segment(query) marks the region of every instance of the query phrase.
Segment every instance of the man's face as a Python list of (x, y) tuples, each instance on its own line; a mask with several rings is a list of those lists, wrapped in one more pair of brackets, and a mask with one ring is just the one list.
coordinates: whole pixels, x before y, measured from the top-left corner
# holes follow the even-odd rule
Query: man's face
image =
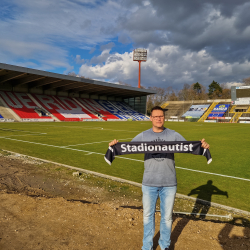
[(160, 128), (162, 128), (164, 124), (165, 117), (164, 116), (164, 112), (160, 110), (153, 110), (153, 112), (151, 114), (150, 119), (152, 122), (153, 127)]

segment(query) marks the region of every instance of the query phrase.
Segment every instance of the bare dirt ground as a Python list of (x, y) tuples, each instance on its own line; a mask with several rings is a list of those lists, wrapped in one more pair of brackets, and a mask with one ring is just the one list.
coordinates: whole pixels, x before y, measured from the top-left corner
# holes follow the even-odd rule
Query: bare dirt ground
[[(57, 166), (46, 164), (16, 155), (11, 155), (3, 152), (0, 156), (0, 250), (19, 249), (31, 250), (42, 249), (68, 249), (72, 250), (85, 249), (127, 249), (141, 249), (143, 232), (142, 217), (141, 194), (138, 188), (130, 186), (126, 184), (118, 183), (84, 174), (77, 177), (72, 176), (73, 171)], [(248, 218), (235, 217), (232, 221), (213, 221), (203, 220), (187, 217), (180, 217), (174, 216), (170, 249), (183, 250), (188, 249), (193, 250), (250, 249), (250, 230)], [(156, 212), (156, 233), (154, 239), (154, 249), (161, 250), (157, 243), (159, 236), (160, 214)]]

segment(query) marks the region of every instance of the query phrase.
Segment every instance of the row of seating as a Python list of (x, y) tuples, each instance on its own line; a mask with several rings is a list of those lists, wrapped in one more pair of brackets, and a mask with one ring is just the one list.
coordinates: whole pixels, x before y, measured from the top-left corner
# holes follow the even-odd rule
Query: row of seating
[(117, 117), (122, 120), (132, 119), (133, 120), (147, 120), (148, 118), (144, 115), (134, 110), (125, 103), (121, 102), (113, 101), (100, 100), (96, 100), (98, 103), (108, 111)]
[(14, 92), (0, 91), (0, 96), (7, 106), (13, 110), (21, 119), (57, 119), (61, 121), (72, 121), (95, 120), (125, 120), (129, 119), (138, 120), (143, 120), (148, 119), (145, 115), (141, 114), (134, 110), (126, 104), (122, 102), (113, 102), (105, 100), (97, 100), (80, 98), (76, 98), (57, 96), (53, 96), (36, 94), (18, 93)]
[(207, 119), (214, 119), (222, 117), (224, 117), (225, 114), (229, 108), (230, 104), (221, 104), (213, 103), (211, 107), (209, 104), (205, 104), (193, 105), (189, 108), (189, 110), (182, 115), (182, 117), (189, 118), (200, 118), (207, 112), (209, 112), (205, 115), (207, 115)]
[[(33, 102), (35, 101), (31, 100), (29, 96), (25, 93), (18, 93), (10, 92), (0, 91), (0, 96), (2, 99), (7, 105), (10, 108), (22, 119), (43, 119), (44, 117), (41, 117), (35, 110), (35, 108), (38, 106)], [(48, 117), (45, 117), (46, 118), (48, 119)]]
[(117, 116), (110, 112), (106, 109), (97, 101), (96, 101), (92, 99), (75, 98), (76, 100), (89, 110), (99, 118), (104, 119), (102, 120), (115, 119), (119, 120), (119, 118)]
[(61, 121), (81, 121), (85, 119), (98, 119), (98, 117), (93, 114), (92, 113), (70, 97), (64, 97), (52, 96), (44, 95), (32, 94), (32, 96), (36, 101), (37, 103), (54, 116)]

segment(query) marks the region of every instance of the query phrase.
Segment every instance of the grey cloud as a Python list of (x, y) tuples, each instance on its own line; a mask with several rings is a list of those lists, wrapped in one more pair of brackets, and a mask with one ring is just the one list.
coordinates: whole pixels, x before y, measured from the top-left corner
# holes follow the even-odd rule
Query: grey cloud
[(91, 50), (89, 51), (89, 55), (90, 54), (94, 53), (95, 49), (95, 47), (91, 48)]
[(250, 54), (249, 46), (250, 34), (250, 17), (249, 13), (250, 9), (250, 5), (248, 1), (244, 0), (234, 1), (236, 0), (224, 0), (220, 1), (214, 0), (199, 1), (193, 0), (181, 0), (177, 2), (173, 0), (168, 1), (162, 0), (155, 1), (151, 0), (150, 5), (144, 6), (142, 1), (137, 1), (138, 7), (135, 11), (126, 16), (121, 16), (117, 19), (119, 24), (131, 38), (135, 42), (135, 46), (146, 46), (150, 44), (160, 45), (173, 44), (178, 45), (185, 49), (190, 49), (194, 51), (199, 51), (206, 48), (213, 56), (219, 60), (224, 60), (229, 62), (241, 60), (242, 58), (247, 59), (246, 55)]
[(136, 6), (140, 6), (142, 5), (144, 1), (142, 0), (122, 0), (121, 3), (122, 6), (127, 6), (125, 7), (130, 8)]
[(98, 64), (107, 63), (107, 64), (112, 62), (121, 61), (123, 60), (121, 56), (118, 55), (120, 54), (110, 54), (110, 49), (108, 49), (104, 50), (101, 54), (101, 55), (98, 56), (94, 56), (90, 61), (91, 64)]
[(113, 55), (109, 56), (109, 57), (107, 61), (107, 63), (121, 61), (123, 60), (121, 56), (116, 55)]
[(147, 47), (148, 45), (148, 41), (150, 38), (150, 40), (154, 45), (158, 45), (159, 46), (165, 44), (164, 41), (165, 40), (166, 40), (163, 35), (158, 33), (159, 32), (152, 30), (148, 30), (150, 31), (147, 31), (139, 33), (135, 31), (134, 31), (130, 33), (133, 38), (133, 39), (135, 42), (135, 47)]
[(76, 56), (75, 60), (77, 64), (83, 64), (85, 60), (80, 58), (82, 57), (80, 55), (76, 55)]
[[(175, 89), (181, 89), (185, 83), (191, 84), (197, 81), (207, 87), (214, 80), (220, 83), (239, 82), (247, 75), (249, 71), (250, 63), (245, 62), (239, 63), (228, 63), (218, 62), (217, 59), (212, 56), (205, 51), (194, 52), (190, 50), (181, 48), (177, 46), (164, 46), (158, 47), (150, 45), (148, 49), (149, 58), (147, 62), (141, 64), (141, 84), (146, 87), (155, 86), (167, 88), (167, 87), (171, 86)], [(84, 68), (93, 79), (103, 79), (104, 76), (110, 79), (122, 80), (133, 86), (137, 86), (138, 78), (138, 63), (132, 61), (132, 58), (124, 54), (109, 55), (106, 53), (107, 58), (106, 61), (97, 67), (85, 64)]]
[[(13, 39), (17, 41), (21, 40), (25, 41), (35, 41), (58, 44), (59, 42), (61, 46), (72, 46), (79, 47), (84, 44), (92, 47), (98, 43), (109, 42), (114, 33), (110, 32), (104, 35), (100, 31), (100, 27), (106, 27), (108, 28), (113, 25), (113, 21), (120, 12), (117, 11), (118, 5), (112, 5), (112, 1), (101, 4), (97, 1), (94, 2), (94, 6), (90, 5), (92, 1), (77, 1), (73, 2), (68, 0), (63, 1), (57, 0), (52, 1), (46, 0), (36, 2), (29, 0), (18, 1), (14, 0), (9, 0), (10, 4), (14, 6), (10, 13), (15, 13), (14, 17), (0, 22), (0, 33), (5, 35), (5, 37)], [(4, 4), (8, 2), (4, 0)], [(0, 18), (3, 18), (3, 13)]]
[[(135, 0), (114, 0), (106, 1), (76, 0), (72, 1), (50, 0), (37, 1), (27, 0), (18, 1), (14, 0), (2, 0), (6, 9), (1, 9), (0, 33), (5, 35), (0, 38), (0, 59), (14, 63), (21, 60), (36, 61), (48, 68), (68, 67), (69, 48), (84, 48), (90, 50), (90, 54), (94, 52), (97, 45), (104, 44), (101, 55), (93, 57), (92, 60), (83, 62), (89, 67), (89, 63), (98, 64), (98, 68), (107, 63), (117, 62), (121, 68), (130, 66), (133, 62), (127, 62), (121, 63), (123, 56), (116, 53), (110, 55), (110, 50), (113, 46), (112, 42), (117, 38), (120, 43), (131, 43), (131, 46), (149, 48), (149, 61), (142, 64), (142, 75), (143, 85), (148, 86), (156, 85), (182, 87), (183, 83), (192, 83), (198, 81), (203, 84), (210, 84), (215, 75), (219, 83), (237, 81), (249, 76), (250, 46), (250, 14), (250, 6), (249, 1), (241, 0), (178, 0), (153, 0), (149, 1)], [(134, 75), (127, 74), (119, 75), (120, 79), (126, 78), (135, 87), (137, 83), (137, 69), (138, 63), (135, 63)], [(116, 72), (110, 72), (108, 77), (115, 79), (120, 69), (116, 68)], [(173, 46), (166, 50), (166, 45)], [(203, 56), (198, 54), (205, 50)], [(15, 5), (15, 10), (10, 6)], [(11, 18), (7, 17), (11, 13)]]
[[(69, 52), (70, 48), (85, 48), (89, 49), (99, 44), (108, 43), (115, 34), (111, 32), (104, 35), (100, 31), (100, 27), (109, 27), (113, 25), (113, 21), (123, 9), (119, 8), (119, 4), (115, 4), (111, 1), (103, 1), (101, 4), (100, 1), (82, 0), (73, 1), (67, 0), (63, 1), (59, 0), (50, 1), (50, 0), (37, 1), (27, 0), (18, 1), (14, 0), (2, 0), (0, 11), (0, 33), (5, 35), (0, 37), (0, 45), (1, 43), (0, 54), (2, 59), (9, 57), (9, 63), (15, 64), (21, 61), (34, 60), (40, 63), (46, 63), (45, 67), (49, 69), (50, 64), (52, 69), (56, 68), (52, 62), (58, 62), (58, 68), (64, 67), (60, 63), (68, 67)], [(44, 58), (50, 58), (52, 63), (45, 62)], [(47, 54), (47, 46), (50, 50)], [(8, 63), (8, 59), (4, 60)]]
[(118, 33), (117, 27), (112, 24), (106, 24), (105, 26), (101, 26), (100, 31), (100, 33), (106, 36), (108, 36), (116, 34), (117, 31)]
[(239, 6), (241, 6), (248, 2), (249, 1), (243, 0), (236, 0), (238, 1), (232, 0), (226, 0), (218, 1), (214, 0), (212, 3), (219, 6), (221, 12), (223, 16), (227, 17), (231, 17), (234, 13), (235, 9)]
[(99, 64), (104, 62), (108, 59), (109, 55), (109, 50), (105, 50), (100, 54), (102, 55), (92, 57), (92, 59), (90, 61), (91, 64)]
[(248, 27), (250, 27), (250, 2), (248, 2), (238, 8), (238, 13), (237, 11), (235, 18), (236, 16), (235, 26), (238, 30), (243, 31)]
[(90, 27), (92, 22), (90, 21), (92, 20), (87, 19), (81, 24), (80, 25), (81, 29), (85, 29)]
[(116, 45), (112, 42), (109, 43), (101, 46), (100, 49), (102, 51), (106, 50), (110, 50)]
[(126, 44), (131, 43), (131, 39), (130, 38), (127, 34), (123, 33), (121, 33), (118, 38), (118, 42), (123, 43), (121, 44)]
[(159, 15), (163, 15), (163, 16), (167, 15), (172, 12), (173, 13), (172, 18), (173, 16), (175, 20), (181, 19), (179, 20), (185, 20), (190, 16), (192, 16), (196, 14), (196, 13), (200, 13), (209, 8), (212, 6), (215, 9), (221, 12), (222, 15), (228, 18), (232, 16), (236, 8), (248, 2), (247, 0), (219, 0), (221, 1), (215, 0), (206, 0), (202, 1), (190, 0), (188, 1), (184, 0), (180, 0), (177, 2), (174, 0), (170, 0), (166, 1), (164, 0), (160, 0), (156, 1), (152, 0), (150, 1), (152, 5), (157, 11)]

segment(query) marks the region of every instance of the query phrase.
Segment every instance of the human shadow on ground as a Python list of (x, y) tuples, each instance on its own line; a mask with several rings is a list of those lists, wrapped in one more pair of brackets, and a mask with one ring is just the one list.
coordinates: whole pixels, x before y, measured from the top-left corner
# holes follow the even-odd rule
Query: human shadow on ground
[(181, 219), (176, 225), (171, 235), (171, 242), (170, 249), (174, 249), (174, 247), (181, 233), (190, 220), (188, 219), (195, 218), (192, 216), (195, 216), (200, 213), (199, 218), (200, 219), (204, 219), (209, 210), (211, 206), (211, 202), (213, 194), (214, 195), (222, 195), (227, 197), (228, 199), (228, 195), (227, 191), (223, 191), (216, 187), (216, 186), (212, 185), (213, 181), (208, 179), (207, 184), (203, 185), (191, 190), (188, 196), (195, 195), (197, 195), (196, 201), (192, 210), (191, 215)]
[[(196, 202), (192, 211), (193, 214), (194, 212), (194, 215), (198, 214), (200, 211), (200, 215), (199, 217), (200, 219), (204, 219), (209, 210), (211, 206), (212, 195), (223, 195), (227, 197), (228, 199), (228, 193), (227, 191), (223, 191), (216, 187), (217, 186), (212, 185), (213, 181), (208, 179), (207, 184), (203, 185), (191, 190), (188, 196), (195, 195), (197, 194)], [(202, 200), (206, 201), (204, 206), (200, 200)]]
[[(218, 239), (220, 244), (224, 250), (239, 249), (245, 250), (250, 249), (250, 222), (247, 218), (237, 217), (239, 218), (234, 218), (234, 219), (227, 223), (225, 223), (225, 225), (218, 235)], [(242, 230), (234, 231), (234, 226), (238, 226), (242, 227)]]
[(155, 236), (154, 235), (153, 242), (153, 250), (156, 250), (159, 244), (158, 243), (160, 236), (160, 232), (159, 230)]
[(67, 201), (74, 202), (80, 202), (84, 204), (97, 204), (99, 203), (87, 201), (86, 200), (74, 199), (67, 199)]
[[(160, 229), (154, 237), (153, 240), (153, 250), (156, 250), (159, 244), (158, 243), (160, 236)], [(177, 217), (175, 216), (173, 216), (173, 223)]]
[(123, 208), (127, 208), (134, 209), (139, 209), (137, 210), (143, 209), (143, 206), (131, 206), (126, 205), (122, 206), (119, 207)]

